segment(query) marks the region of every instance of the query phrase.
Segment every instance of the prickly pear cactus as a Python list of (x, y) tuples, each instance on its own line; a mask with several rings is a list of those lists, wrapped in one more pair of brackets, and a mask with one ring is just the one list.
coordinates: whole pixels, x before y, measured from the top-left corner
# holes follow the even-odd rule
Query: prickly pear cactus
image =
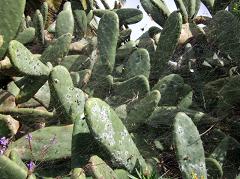
[[(161, 26), (163, 26), (166, 20), (170, 13), (168, 8), (167, 7), (162, 1), (158, 1), (159, 3), (159, 4), (163, 5), (161, 6), (156, 6), (157, 2), (157, 1), (152, 1), (144, 0), (140, 0), (141, 4), (146, 12), (151, 15), (151, 16), (155, 22), (159, 24)], [(159, 9), (160, 7), (161, 9), (161, 10)], [(155, 4), (153, 3), (155, 2)]]
[(130, 78), (139, 75), (143, 75), (147, 77), (148, 79), (150, 72), (150, 58), (148, 53), (147, 50), (143, 49), (139, 49), (135, 51), (129, 56), (128, 62), (126, 66), (126, 78)]
[(33, 24), (36, 30), (36, 36), (39, 41), (43, 44), (44, 44), (45, 37), (44, 36), (44, 22), (43, 17), (40, 11), (41, 10), (36, 10), (36, 11), (33, 18)]
[(70, 33), (66, 33), (68, 34), (65, 34), (56, 39), (56, 40), (45, 49), (40, 58), (41, 61), (46, 64), (48, 62), (50, 62), (54, 66), (58, 64), (58, 60), (62, 58), (68, 53), (70, 44), (71, 43), (72, 35)]
[(139, 125), (145, 123), (148, 118), (157, 106), (161, 98), (161, 95), (159, 91), (157, 90), (153, 90), (151, 93), (134, 105), (127, 116), (126, 120), (125, 122), (128, 129), (129, 130), (139, 127)]
[[(71, 156), (71, 141), (72, 137), (73, 125), (69, 125), (67, 126), (56, 126), (48, 127), (41, 129), (35, 131), (31, 133), (24, 136), (13, 143), (11, 145), (9, 148), (15, 150), (23, 160), (45, 161), (52, 161), (69, 157)], [(29, 142), (30, 140), (31, 149), (29, 149)]]
[(117, 178), (117, 176), (113, 170), (100, 158), (97, 156), (92, 156), (89, 161), (90, 164), (91, 162), (90, 168), (91, 169), (89, 169), (92, 174), (93, 177), (96, 178)]
[[(153, 26), (148, 29), (140, 28), (145, 32), (136, 40), (132, 39), (135, 32), (131, 25), (140, 22), (145, 14), (140, 7), (134, 8), (125, 8), (123, 2), (116, 1), (113, 8), (107, 1), (81, 0), (62, 1), (56, 0), (43, 0), (27, 1), (25, 10), (25, 0), (0, 0), (0, 148), (0, 178), (70, 178), (76, 179), (83, 178), (162, 178), (163, 174), (167, 178), (235, 178), (239, 173), (239, 165), (240, 145), (238, 141), (240, 124), (239, 119), (239, 19), (232, 5), (237, 1), (225, 0), (202, 0), (213, 17), (199, 16), (200, 0), (175, 0), (177, 11), (171, 12), (166, 0), (140, 0), (141, 5), (151, 19), (161, 26)], [(230, 3), (230, 11), (224, 10)]]
[(183, 177), (187, 179), (198, 178), (207, 178), (207, 174), (204, 153), (204, 151), (199, 133), (196, 127), (193, 123), (191, 119), (185, 114), (181, 112), (176, 115), (174, 123), (174, 129), (173, 136), (174, 144), (176, 148), (176, 153), (177, 157), (180, 167), (181, 172)]
[(25, 8), (26, 0), (3, 0), (2, 2), (1, 0), (0, 11), (0, 16), (1, 20), (0, 25), (0, 34), (2, 37), (3, 44), (2, 45), (0, 49), (0, 59), (2, 59), (6, 52), (8, 47), (8, 43), (16, 37), (18, 30), (18, 28), (21, 22), (23, 13)]
[(25, 49), (24, 45), (15, 40), (14, 40), (9, 43), (9, 51), (11, 62), (16, 69), (21, 73), (24, 75), (35, 76), (48, 76), (50, 73), (50, 68), (42, 63), (40, 60), (34, 58), (34, 57), (30, 51), (26, 48)]
[(28, 28), (27, 28), (23, 31), (18, 33), (17, 38), (16, 36), (16, 40), (23, 44), (27, 44), (33, 41), (35, 37), (35, 33), (36, 33), (35, 29), (36, 28), (30, 27)]
[(1, 171), (0, 169), (1, 178), (6, 179), (10, 178), (15, 179), (26, 179), (28, 175), (27, 171), (22, 169), (22, 168), (17, 165), (14, 161), (12, 161), (7, 157), (3, 155), (0, 156), (0, 161)]
[[(98, 36), (98, 42), (99, 58), (98, 60), (101, 65), (100, 65), (99, 71), (96, 71), (96, 75), (102, 74), (100, 75), (106, 75), (110, 74), (113, 70), (114, 65), (115, 63), (115, 59), (116, 49), (119, 32), (118, 25), (119, 27), (119, 22), (117, 14), (113, 12), (107, 12), (101, 19), (99, 23), (97, 34)], [(100, 68), (103, 68), (102, 71)]]
[(74, 29), (74, 18), (72, 12), (71, 4), (70, 2), (66, 2), (64, 5), (63, 10), (58, 16), (56, 22), (56, 33), (57, 37), (59, 37), (67, 33), (70, 33), (72, 36)]
[(59, 111), (58, 114), (63, 117), (62, 121), (65, 122), (72, 122), (76, 120), (74, 119), (80, 118), (80, 117), (83, 113), (85, 98), (83, 92), (79, 89), (74, 87), (71, 77), (68, 71), (65, 67), (61, 66), (55, 66), (51, 72), (49, 81), (50, 83), (50, 87), (51, 91), (54, 101), (54, 105), (56, 110)]
[(142, 166), (145, 170), (146, 164), (144, 160), (138, 150), (127, 130), (123, 124), (114, 111), (110, 106), (103, 101), (99, 99), (95, 98), (91, 98), (87, 100), (85, 108), (86, 116), (86, 120), (90, 130), (94, 137), (98, 142), (107, 152), (111, 157), (112, 161), (115, 166), (121, 166), (125, 168), (129, 171), (133, 171), (135, 166), (139, 161), (141, 168)]
[(153, 88), (153, 90), (159, 90), (160, 94), (161, 92), (162, 97), (160, 101), (160, 104), (163, 105), (174, 105), (177, 103), (178, 99), (178, 93), (180, 93), (180, 90), (183, 88), (184, 84), (183, 78), (177, 74), (171, 74), (159, 79), (159, 81), (155, 85)]
[(182, 15), (178, 12), (176, 11), (172, 13), (171, 14), (166, 21), (161, 32), (161, 34), (157, 47), (155, 54), (154, 61), (154, 65), (152, 71), (153, 74), (154, 72), (154, 75), (160, 77), (160, 75), (163, 71), (167, 64), (167, 63), (171, 58), (176, 48), (181, 31), (182, 27)]
[(213, 43), (214, 42), (221, 51), (231, 56), (234, 60), (238, 60), (240, 56), (239, 49), (239, 30), (238, 30), (240, 26), (239, 20), (231, 13), (227, 11), (223, 10), (222, 11), (218, 11), (213, 17), (208, 27), (207, 34), (208, 39)]

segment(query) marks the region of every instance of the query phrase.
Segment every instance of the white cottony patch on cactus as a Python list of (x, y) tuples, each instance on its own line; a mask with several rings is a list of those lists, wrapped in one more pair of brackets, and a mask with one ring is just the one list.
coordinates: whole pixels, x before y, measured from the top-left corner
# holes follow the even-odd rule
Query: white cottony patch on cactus
[(183, 127), (178, 126), (176, 132), (181, 135), (184, 133), (183, 129), (181, 128)]
[(99, 112), (99, 107), (95, 104), (92, 108), (92, 113), (95, 114)]
[(120, 140), (118, 140), (118, 143), (121, 145), (125, 142), (123, 141), (128, 142), (126, 140), (128, 137), (128, 141), (130, 144), (131, 140), (128, 136), (129, 136), (128, 130), (127, 132), (126, 128), (124, 128), (124, 130), (120, 132), (120, 136), (121, 136)]
[(99, 138), (101, 140), (105, 140), (110, 144), (108, 145), (113, 146), (115, 143), (115, 141), (112, 133), (102, 133)]
[(127, 129), (126, 131), (126, 127), (121, 133), (120, 131), (121, 138), (123, 139), (129, 135)]
[(132, 167), (132, 165), (130, 161), (131, 157), (128, 152), (129, 151), (117, 151), (111, 154), (114, 156), (111, 161), (112, 163), (116, 165), (120, 163), (125, 166), (127, 166), (127, 168)]
[(107, 143), (111, 146), (115, 145), (116, 141), (115, 143), (114, 135), (115, 133), (112, 125), (112, 121), (110, 120), (108, 115), (109, 111), (109, 109), (102, 107), (100, 107), (96, 104), (95, 104), (92, 109), (92, 113), (96, 115), (99, 115), (100, 118), (96, 118), (96, 119), (100, 119), (102, 121), (98, 121), (104, 123), (104, 132), (99, 135), (98, 140), (103, 140), (107, 141)]
[(108, 117), (107, 110), (105, 108), (102, 108), (101, 112), (100, 110), (100, 116), (103, 121), (109, 122)]

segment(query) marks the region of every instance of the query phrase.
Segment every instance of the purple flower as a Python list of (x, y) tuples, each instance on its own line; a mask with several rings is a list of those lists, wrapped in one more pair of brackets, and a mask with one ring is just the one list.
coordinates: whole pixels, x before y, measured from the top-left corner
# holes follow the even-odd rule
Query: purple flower
[(7, 148), (8, 142), (9, 144), (9, 139), (5, 138), (7, 137), (4, 137), (0, 138), (0, 155), (3, 155)]
[(32, 161), (30, 161), (30, 162), (26, 164), (29, 171), (33, 171), (34, 170), (36, 166), (34, 162)]
[(29, 141), (31, 141), (32, 140), (32, 136), (29, 132), (25, 138)]
[(0, 139), (0, 145), (5, 146), (7, 146), (9, 142), (9, 139), (5, 138), (7, 137), (3, 137), (1, 138)]

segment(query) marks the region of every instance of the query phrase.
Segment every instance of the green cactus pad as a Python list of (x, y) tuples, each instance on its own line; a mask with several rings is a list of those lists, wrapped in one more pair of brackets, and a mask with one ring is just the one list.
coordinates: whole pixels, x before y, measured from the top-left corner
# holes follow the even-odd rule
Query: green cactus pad
[(201, 0), (203, 4), (207, 7), (211, 14), (215, 14), (217, 12), (221, 10), (225, 10), (227, 7), (231, 2), (231, 0)]
[(113, 84), (112, 89), (112, 95), (113, 95), (110, 100), (111, 101), (116, 105), (120, 105), (124, 103), (129, 103), (133, 102), (138, 99), (142, 99), (145, 95), (149, 94), (150, 88), (148, 80), (145, 76), (141, 75), (140, 75), (129, 79), (123, 82), (117, 82)]
[(26, 26), (29, 27), (33, 27), (33, 25), (32, 18), (29, 16), (27, 16), (26, 19)]
[(46, 83), (47, 79), (44, 77), (39, 78), (39, 77), (30, 76), (26, 76), (19, 80), (20, 81), (15, 82), (18, 87), (20, 90), (16, 97), (16, 103), (18, 104), (26, 102), (32, 98), (45, 83)]
[(1, 0), (0, 5), (0, 17), (1, 21), (0, 24), (0, 34), (2, 37), (3, 44), (1, 48), (0, 49), (0, 59), (2, 59), (6, 52), (8, 48), (8, 43), (15, 38), (18, 31), (18, 29), (22, 19), (22, 16), (24, 12), (26, 0)]
[(126, 42), (129, 38), (130, 40), (130, 38), (132, 31), (129, 27), (128, 29), (127, 29), (120, 31), (118, 40), (118, 44), (119, 46), (122, 42)]
[(119, 22), (120, 26), (123, 25), (133, 24), (138, 22), (142, 20), (143, 19), (143, 15), (142, 11), (138, 10), (139, 9), (129, 8), (122, 8), (120, 9), (119, 9), (115, 11), (117, 14), (119, 18)]
[(198, 12), (198, 7), (199, 9), (198, 5), (200, 1), (201, 0), (182, 0), (184, 5), (185, 5), (188, 15), (189, 18), (193, 18)]
[(107, 178), (111, 179), (109, 178), (117, 178), (117, 176), (113, 170), (113, 169), (110, 168), (102, 159), (95, 155), (91, 157), (89, 161), (90, 164), (89, 171), (90, 172), (92, 177), (96, 178), (97, 179), (104, 178), (108, 179)]
[(238, 19), (230, 12), (224, 10), (217, 12), (213, 17), (208, 27), (207, 31), (207, 35), (208, 41), (217, 46), (220, 51), (227, 54), (236, 61), (238, 62), (240, 57), (240, 30), (239, 32), (240, 27), (240, 23)]
[(147, 165), (144, 160), (140, 154), (137, 148), (127, 130), (112, 108), (108, 104), (101, 100), (97, 98), (91, 98), (87, 100), (85, 107), (86, 117), (87, 123), (92, 134), (99, 144), (101, 145), (111, 158), (111, 160), (114, 166), (120, 166), (125, 168), (129, 171), (133, 171), (133, 170), (138, 161), (143, 168)]
[[(97, 29), (98, 43), (99, 57), (98, 61), (104, 65), (106, 66), (105, 73), (107, 73), (106, 75), (110, 74), (113, 70), (113, 69), (115, 62), (115, 57), (117, 44), (119, 33), (119, 22), (117, 14), (113, 12), (108, 12), (102, 17), (99, 23), (98, 30)], [(102, 75), (101, 73), (98, 74)]]
[(193, 92), (191, 86), (190, 86), (186, 84), (184, 84), (184, 85), (180, 91), (178, 95), (178, 99), (179, 99), (177, 106), (180, 108), (189, 108), (192, 104)]
[(70, 75), (68, 71), (65, 67), (61, 66), (58, 66), (54, 67), (50, 74), (49, 84), (53, 100), (54, 100), (54, 106), (57, 112), (57, 115), (62, 116), (62, 122), (72, 122), (83, 114), (83, 108), (85, 101), (84, 95), (82, 91), (80, 89), (74, 88), (74, 86)]
[(87, 19), (86, 12), (82, 10), (74, 10), (74, 16), (76, 23), (77, 34), (78, 32), (80, 37), (80, 38), (84, 37), (87, 31), (88, 23)]
[(184, 24), (188, 22), (188, 13), (183, 1), (184, 0), (174, 0), (175, 3), (177, 7), (180, 11), (182, 15), (183, 19), (183, 22)]
[(23, 13), (22, 18), (21, 23), (20, 23), (18, 31), (18, 34), (23, 31), (27, 28), (26, 19), (25, 21), (25, 16)]
[(87, 69), (77, 72), (71, 72), (71, 76), (73, 80), (74, 86), (79, 87), (77, 88), (82, 88), (86, 86), (88, 84), (91, 74), (91, 70)]
[[(160, 9), (156, 6), (155, 5), (152, 1), (148, 0), (140, 0), (142, 6), (146, 12), (148, 14), (152, 17), (155, 22), (161, 26), (163, 26), (168, 16), (168, 10), (166, 6), (163, 8), (167, 9), (164, 11), (158, 10)], [(161, 1), (160, 3), (162, 3)]]
[(93, 10), (90, 10), (88, 14), (87, 12), (87, 24), (91, 24), (90, 23), (93, 19), (94, 17)]
[(87, 56), (83, 55), (70, 55), (65, 57), (64, 57), (60, 64), (60, 65), (64, 66), (71, 72), (75, 72), (86, 69), (90, 69), (90, 68), (92, 64), (92, 63), (88, 58)]
[(174, 52), (178, 42), (179, 37), (180, 37), (182, 26), (182, 17), (180, 13), (175, 11), (176, 12), (171, 13), (171, 14), (166, 21), (165, 25), (163, 26), (163, 30), (161, 31), (161, 35), (158, 43), (154, 59), (154, 63), (152, 67), (153, 73), (155, 77), (159, 77), (166, 67), (168, 61), (172, 59), (171, 58)]
[(157, 7), (158, 10), (163, 14), (167, 16), (171, 15), (170, 14), (170, 10), (169, 10), (167, 5), (165, 4), (164, 0), (150, 0), (151, 3), (156, 7)]
[(86, 179), (85, 172), (82, 168), (74, 168), (72, 171), (71, 175), (71, 179)]
[(41, 56), (40, 60), (44, 63), (51, 62), (53, 66), (57, 65), (58, 63), (59, 58), (62, 58), (68, 53), (70, 44), (71, 43), (72, 35), (68, 33), (61, 36), (57, 39), (45, 49)]
[(221, 166), (223, 166), (227, 159), (227, 155), (230, 150), (234, 151), (234, 149), (238, 149), (239, 151), (240, 147), (240, 143), (232, 137), (228, 136), (224, 137), (214, 150), (211, 154), (210, 157), (216, 159), (220, 165)]
[(154, 110), (157, 106), (160, 100), (161, 96), (161, 95), (158, 90), (155, 90), (141, 100), (135, 104), (128, 114), (125, 122), (123, 123), (127, 123), (125, 125), (128, 129), (129, 130), (136, 129), (141, 124), (145, 123)]
[(141, 39), (140, 39), (138, 44), (138, 48), (144, 48), (148, 51), (150, 58), (150, 64), (154, 64), (154, 60), (153, 60), (154, 58), (156, 46), (154, 40), (151, 38), (143, 38)]
[(184, 83), (183, 79), (180, 75), (176, 74), (171, 74), (159, 79), (159, 80), (157, 84), (155, 84), (154, 88), (153, 86), (153, 90), (159, 90), (160, 94), (161, 92), (162, 97), (159, 103), (159, 105), (167, 105), (172, 106), (177, 104), (179, 99), (179, 94), (181, 91), (184, 85)]
[(216, 118), (214, 118), (202, 112), (197, 111), (189, 109), (181, 109), (175, 106), (162, 106), (156, 108), (148, 119), (146, 123), (151, 126), (157, 128), (163, 126), (172, 126), (173, 122), (175, 117), (178, 112), (183, 112), (189, 116), (190, 117), (191, 117), (195, 125), (200, 125), (200, 124), (204, 125), (208, 125), (213, 124), (219, 120)]
[(74, 19), (72, 11), (71, 4), (70, 2), (65, 2), (63, 9), (63, 11), (61, 11), (57, 17), (56, 24), (56, 36), (59, 37), (65, 34), (70, 33), (72, 36), (74, 29)]
[(41, 12), (43, 19), (43, 26), (45, 27), (47, 25), (48, 19), (48, 3), (47, 2), (43, 2), (43, 4), (41, 6)]
[(22, 160), (30, 160), (42, 162), (45, 161), (54, 161), (54, 160), (70, 158), (71, 156), (71, 147), (72, 137), (73, 125), (70, 125), (66, 126), (56, 126), (46, 127), (42, 129), (37, 130), (29, 134), (32, 136), (31, 143), (32, 153), (29, 148), (29, 143), (28, 139), (25, 138), (28, 136), (24, 136), (14, 142), (9, 146), (9, 150), (14, 150), (18, 153)]
[(10, 155), (9, 153), (9, 158), (13, 161), (20, 167), (24, 170), (27, 171), (28, 169), (26, 165), (21, 159), (19, 155), (15, 150), (11, 150)]
[[(12, 107), (10, 108), (0, 108), (0, 112), (1, 114), (10, 115), (15, 118), (22, 122), (23, 123), (25, 122), (29, 124), (29, 123), (33, 122), (31, 123), (37, 122), (34, 120), (38, 120), (39, 118), (46, 119), (53, 119), (54, 117), (53, 113), (44, 110), (32, 108), (22, 108)], [(18, 123), (19, 122), (14, 121), (11, 121), (11, 117), (10, 120), (8, 122), (9, 124), (7, 125), (13, 125), (15, 122), (17, 127)], [(15, 128), (15, 132), (16, 134), (16, 130)]]
[(12, 64), (18, 71), (24, 75), (35, 76), (43, 76), (47, 77), (49, 75), (50, 71), (49, 67), (45, 65), (39, 60), (35, 58), (34, 57), (30, 51), (22, 44), (19, 42), (15, 40), (12, 40), (9, 44), (9, 49), (10, 59)]
[(3, 155), (1, 155), (0, 158), (0, 174), (2, 179), (26, 179), (28, 175), (27, 171), (23, 169), (19, 166), (13, 161), (12, 161), (7, 157)]
[(50, 105), (50, 90), (48, 82), (46, 82), (38, 91), (34, 96), (35, 99), (40, 103), (47, 109), (49, 109)]
[(174, 144), (176, 148), (176, 153), (178, 161), (183, 178), (187, 179), (198, 178), (207, 178), (207, 173), (206, 169), (204, 151), (199, 133), (196, 127), (192, 121), (185, 113), (180, 112), (175, 116), (174, 127), (173, 138)]
[(222, 168), (216, 159), (212, 158), (206, 158), (206, 161), (207, 173), (210, 179), (211, 178), (213, 179), (218, 178), (222, 178), (223, 174), (223, 172)]
[[(217, 105), (217, 111), (219, 115), (224, 114), (229, 111), (231, 111), (233, 107), (238, 106), (239, 99), (239, 93), (238, 88), (240, 84), (240, 76), (238, 75), (225, 79), (225, 81), (219, 81), (222, 82), (223, 87), (221, 88), (217, 91), (217, 96), (218, 94), (219, 98)], [(220, 85), (219, 86), (220, 88)]]
[(215, 0), (214, 4), (214, 8), (213, 11), (214, 9), (213, 13), (217, 12), (221, 10), (225, 10), (231, 2), (233, 0)]
[(53, 22), (48, 26), (47, 31), (50, 33), (56, 33), (56, 21)]
[[(120, 26), (124, 25), (133, 24), (138, 22), (142, 20), (143, 16), (143, 12), (137, 9), (131, 8), (122, 8), (120, 9), (114, 9), (112, 12), (114, 12), (118, 15), (119, 21)], [(107, 13), (111, 12), (110, 10), (97, 9), (93, 11), (94, 15), (101, 18), (102, 17)]]
[(147, 78), (149, 77), (150, 71), (150, 58), (147, 50), (143, 49), (138, 49), (132, 53), (129, 57), (128, 61), (126, 65), (126, 78), (128, 79), (138, 75), (143, 75)]
[(77, 32), (80, 33), (80, 38), (85, 36), (85, 35), (87, 31), (88, 24), (86, 12), (82, 10), (74, 10), (74, 15), (77, 27)]
[(44, 26), (43, 17), (40, 11), (41, 10), (36, 10), (36, 11), (33, 18), (33, 23), (34, 27), (36, 30), (36, 36), (38, 40), (39, 42), (40, 40), (40, 43), (44, 44), (45, 39), (44, 30)]
[[(154, 39), (154, 36), (160, 33), (161, 33), (162, 30), (159, 28), (155, 26), (153, 26), (148, 29), (148, 33), (149, 37)], [(147, 36), (146, 38), (148, 38)]]
[(115, 169), (114, 171), (116, 174), (118, 179), (125, 179), (129, 178), (129, 174), (130, 175), (126, 170), (120, 169)]
[[(106, 75), (96, 74), (97, 73), (93, 74), (93, 78), (92, 76), (89, 83), (87, 86), (87, 88), (90, 88), (94, 94), (95, 97), (104, 98), (109, 95), (109, 93), (113, 84), (113, 77), (110, 75), (104, 76)], [(98, 67), (100, 67), (99, 65)], [(96, 71), (98, 71), (97, 69)]]
[[(71, 167), (74, 168), (82, 166), (86, 164), (89, 159), (89, 155), (95, 154), (97, 153), (101, 155), (102, 157), (102, 149), (98, 147), (97, 142), (95, 141), (93, 136), (91, 135), (88, 127), (86, 121), (80, 118), (79, 118), (75, 120), (73, 130), (72, 138), (72, 142), (71, 153), (72, 151), (71, 158)], [(87, 151), (86, 149), (87, 147)]]
[(16, 38), (16, 40), (23, 44), (25, 44), (29, 43), (33, 41), (35, 37), (35, 28), (30, 27), (28, 28), (27, 28), (23, 31), (19, 33), (18, 34)]
[(105, 14), (108, 12), (110, 12), (110, 10), (99, 9), (95, 9), (94, 11), (93, 9), (93, 14), (98, 17), (100, 18)]
[(3, 37), (4, 36), (0, 35), (0, 47), (2, 47), (3, 43)]

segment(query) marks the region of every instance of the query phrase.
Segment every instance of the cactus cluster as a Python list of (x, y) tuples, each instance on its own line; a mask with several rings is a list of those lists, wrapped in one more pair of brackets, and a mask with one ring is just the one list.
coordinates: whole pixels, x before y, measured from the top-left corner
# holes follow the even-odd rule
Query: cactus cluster
[[(240, 152), (239, 134), (240, 122), (238, 116), (240, 95), (239, 90), (240, 81), (239, 72), (240, 44), (239, 46), (240, 24), (239, 19), (233, 14), (225, 9), (232, 1), (196, 0), (175, 0), (178, 10), (171, 13), (164, 0), (140, 0), (142, 7), (162, 29), (154, 26), (134, 41), (130, 38), (132, 31), (128, 26), (142, 21), (143, 13), (138, 9), (121, 7), (117, 1), (112, 9), (105, 0), (101, 0), (104, 9), (100, 9), (98, 3), (93, 0), (80, 0), (62, 1), (46, 0), (38, 5), (34, 13), (30, 14), (25, 8), (26, 0), (0, 0), (0, 7), (0, 165), (0, 174), (3, 179), (60, 178), (84, 179), (89, 178), (105, 179), (147, 178), (184, 178), (188, 179), (227, 178), (239, 178)], [(206, 5), (213, 17), (211, 18), (197, 16), (201, 2)], [(49, 21), (49, 10), (54, 8), (56, 3), (59, 10), (54, 21)], [(202, 28), (199, 24), (207, 25)]]

